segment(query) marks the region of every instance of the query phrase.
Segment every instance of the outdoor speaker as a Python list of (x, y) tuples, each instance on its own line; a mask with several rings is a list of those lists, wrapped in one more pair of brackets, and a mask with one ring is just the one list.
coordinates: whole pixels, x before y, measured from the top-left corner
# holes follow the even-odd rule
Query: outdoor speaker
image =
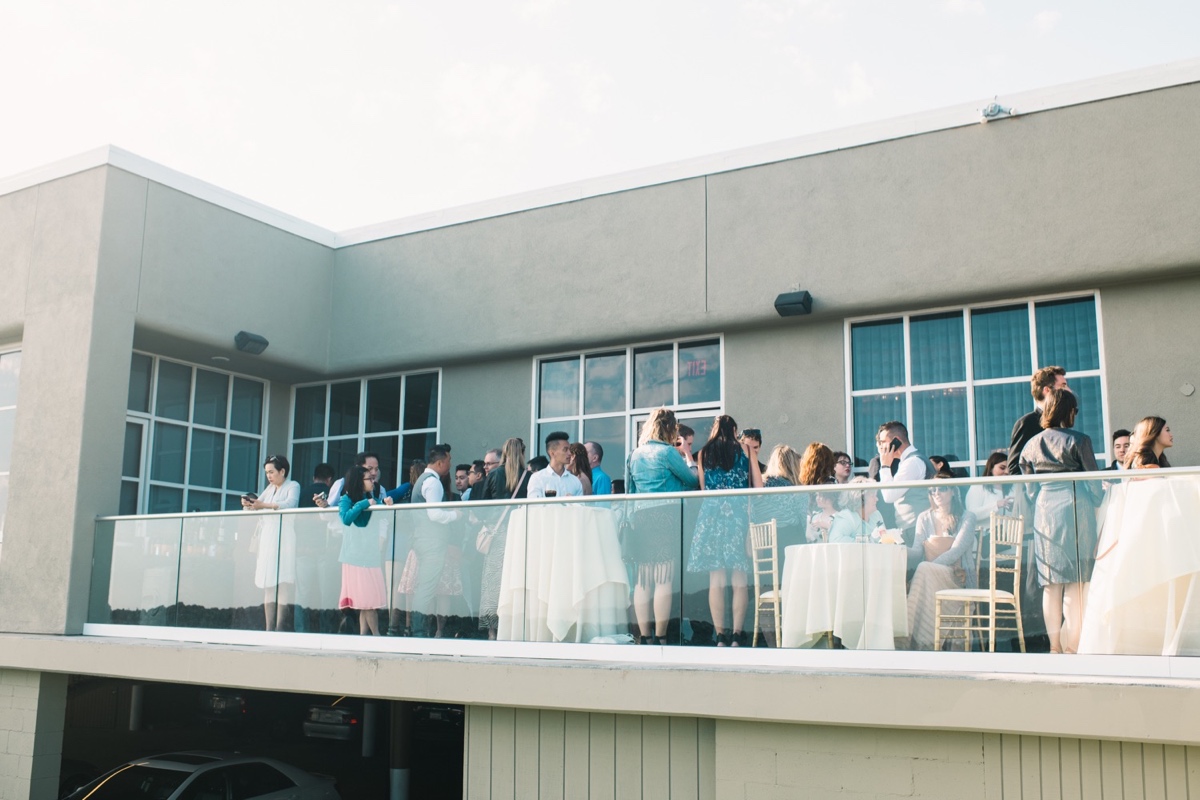
[(250, 354), (257, 355), (262, 353), (267, 347), (269, 343), (267, 339), (262, 336), (244, 331), (239, 331), (235, 336), (235, 343), (237, 350)]
[(800, 291), (784, 293), (777, 296), (774, 305), (777, 312), (781, 317), (804, 315), (811, 314), (812, 298), (809, 291)]

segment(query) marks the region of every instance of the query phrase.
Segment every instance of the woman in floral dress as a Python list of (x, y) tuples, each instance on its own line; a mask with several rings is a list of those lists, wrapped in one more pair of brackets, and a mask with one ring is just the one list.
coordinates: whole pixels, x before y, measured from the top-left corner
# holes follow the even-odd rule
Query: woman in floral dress
[[(694, 531), (688, 566), (688, 572), (709, 574), (709, 603), (718, 646), (745, 646), (746, 638), (743, 628), (748, 604), (747, 575), (751, 568), (747, 547), (749, 531), (748, 496), (721, 496), (704, 499)], [(699, 481), (701, 490), (761, 488), (762, 480), (758, 459), (760, 442), (750, 438), (739, 439), (736, 422), (726, 414), (715, 419), (708, 443), (701, 450), (699, 461)], [(725, 589), (727, 581), (732, 585), (732, 633), (725, 623)]]

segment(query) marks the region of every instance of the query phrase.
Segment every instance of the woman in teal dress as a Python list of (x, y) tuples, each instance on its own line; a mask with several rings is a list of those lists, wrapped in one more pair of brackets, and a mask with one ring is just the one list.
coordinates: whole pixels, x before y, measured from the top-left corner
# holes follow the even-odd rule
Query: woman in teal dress
[[(688, 566), (688, 572), (709, 574), (709, 603), (718, 646), (744, 646), (746, 638), (743, 628), (748, 604), (747, 575), (751, 568), (747, 545), (749, 531), (748, 496), (721, 496), (704, 499), (694, 531)], [(726, 414), (715, 419), (708, 442), (701, 451), (699, 461), (699, 483), (702, 490), (761, 488), (762, 482), (758, 459), (760, 441), (738, 438), (736, 422)], [(725, 626), (725, 592), (727, 573), (732, 590), (732, 632)]]

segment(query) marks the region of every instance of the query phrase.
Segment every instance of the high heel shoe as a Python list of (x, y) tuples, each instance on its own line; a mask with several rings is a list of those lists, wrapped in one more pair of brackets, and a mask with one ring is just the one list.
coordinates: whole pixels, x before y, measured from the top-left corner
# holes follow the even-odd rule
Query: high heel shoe
[(730, 646), (731, 642), (730, 634), (726, 631), (716, 633), (716, 647), (723, 647)]
[(748, 637), (745, 631), (736, 631), (731, 634), (730, 647), (747, 647)]

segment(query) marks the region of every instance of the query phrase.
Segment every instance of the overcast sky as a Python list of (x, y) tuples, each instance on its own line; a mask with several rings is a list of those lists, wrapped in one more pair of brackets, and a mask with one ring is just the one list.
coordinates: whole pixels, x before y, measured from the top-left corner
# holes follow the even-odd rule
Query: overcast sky
[(109, 143), (335, 231), (548, 186), (951, 105), (1200, 56), (1200, 1), (919, 0), (694, 2), (529, 0), (462, 2), (264, 2), (260, 1), (46, 2), (0, 0), (0, 178)]

